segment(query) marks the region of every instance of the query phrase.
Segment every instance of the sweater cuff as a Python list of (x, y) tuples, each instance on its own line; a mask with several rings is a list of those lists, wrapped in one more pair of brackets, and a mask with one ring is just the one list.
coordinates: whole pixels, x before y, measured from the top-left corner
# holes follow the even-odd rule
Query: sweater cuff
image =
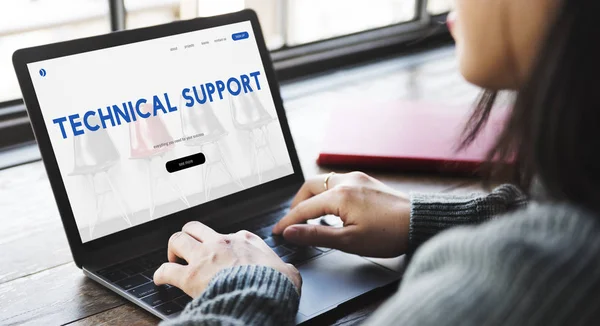
[(463, 195), (449, 194), (410, 193), (411, 211), (409, 231), (409, 254), (411, 254), (423, 243), (441, 231), (460, 225), (469, 225), (478, 224), (526, 204), (526, 197), (515, 185), (504, 184), (498, 187), (488, 194), (475, 193)]
[(245, 265), (224, 269), (215, 275), (202, 295), (190, 302), (178, 318), (183, 319), (194, 319), (200, 315), (207, 316), (222, 317), (239, 321), (247, 325), (293, 324), (297, 313), (300, 297), (297, 289), (288, 277), (276, 270), (267, 266)]

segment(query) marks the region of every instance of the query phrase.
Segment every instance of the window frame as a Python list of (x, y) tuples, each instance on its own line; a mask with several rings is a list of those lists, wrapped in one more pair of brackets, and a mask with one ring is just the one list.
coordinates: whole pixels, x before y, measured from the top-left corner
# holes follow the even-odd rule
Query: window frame
[[(447, 28), (441, 27), (446, 18), (446, 14), (431, 16), (427, 9), (428, 0), (416, 0), (415, 18), (411, 21), (304, 44), (272, 50), (271, 55), (279, 81), (286, 81), (346, 66), (403, 53), (409, 53), (453, 42)], [(0, 151), (6, 150), (16, 146), (35, 143), (35, 139), (22, 98), (0, 102)], [(126, 11), (124, 0), (109, 0), (109, 15), (111, 32), (126, 29)], [(286, 15), (284, 7), (282, 14)]]

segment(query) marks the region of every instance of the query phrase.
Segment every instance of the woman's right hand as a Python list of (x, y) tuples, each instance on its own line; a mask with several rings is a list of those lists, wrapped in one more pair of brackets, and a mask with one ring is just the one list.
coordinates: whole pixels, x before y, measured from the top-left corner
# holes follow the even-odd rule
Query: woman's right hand
[[(329, 177), (326, 190), (324, 183), (326, 175), (319, 176), (306, 181), (297, 194), (292, 203), (290, 212), (276, 224), (273, 230), (273, 234), (282, 234), (287, 241), (301, 245), (308, 245), (332, 248), (369, 257), (396, 257), (406, 252), (408, 244), (408, 234), (410, 215), (410, 203), (407, 196), (390, 188), (379, 181), (361, 172), (354, 172), (345, 174), (334, 174)], [(299, 224), (311, 219), (320, 217), (328, 214), (339, 216), (345, 225), (341, 228), (319, 225)]]

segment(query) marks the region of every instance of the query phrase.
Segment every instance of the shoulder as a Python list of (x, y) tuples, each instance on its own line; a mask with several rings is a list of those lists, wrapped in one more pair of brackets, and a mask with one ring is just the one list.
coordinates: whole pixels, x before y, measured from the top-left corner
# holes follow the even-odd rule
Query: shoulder
[(464, 285), (463, 289), (478, 297), (477, 308), (483, 311), (489, 309), (490, 318), (507, 321), (513, 317), (516, 324), (527, 320), (540, 322), (550, 315), (567, 324), (577, 310), (581, 314), (589, 313), (589, 307), (600, 307), (600, 217), (578, 208), (567, 205), (543, 205), (532, 203), (528, 207), (476, 227), (460, 227), (443, 233), (426, 243), (418, 250), (406, 272), (402, 287), (413, 279), (417, 281), (425, 276), (430, 280), (442, 284), (449, 282), (458, 282)]
[(566, 249), (563, 247), (573, 247), (584, 246), (594, 250), (593, 244), (600, 243), (600, 217), (582, 209), (570, 205), (558, 204), (542, 204), (532, 203), (525, 208), (498, 217), (486, 223), (476, 226), (458, 227), (442, 233), (421, 247), (415, 256), (415, 258), (433, 253), (449, 253), (469, 255), (473, 249), (486, 250), (488, 254), (502, 254), (504, 250), (521, 251), (533, 247), (550, 251)]

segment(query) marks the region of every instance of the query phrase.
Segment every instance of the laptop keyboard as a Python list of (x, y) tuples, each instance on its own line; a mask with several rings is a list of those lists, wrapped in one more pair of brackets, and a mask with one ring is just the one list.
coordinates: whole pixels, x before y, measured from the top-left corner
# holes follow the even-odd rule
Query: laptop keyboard
[(112, 266), (96, 272), (101, 276), (108, 281), (116, 285), (134, 297), (138, 298), (147, 305), (167, 316), (181, 311), (192, 298), (187, 295), (181, 290), (173, 286), (167, 285), (156, 286), (152, 280), (153, 275), (156, 270), (162, 263), (166, 262), (166, 249), (162, 249), (127, 262)]
[[(154, 273), (159, 266), (167, 260), (166, 248), (164, 248), (126, 262), (117, 264), (101, 270), (97, 272), (100, 276), (124, 290), (134, 297), (138, 298), (147, 305), (167, 316), (181, 311), (192, 299), (181, 290), (171, 285), (156, 286), (152, 281)], [(274, 223), (287, 213), (287, 209), (279, 209), (252, 220), (253, 225), (258, 225), (258, 228), (245, 227), (241, 225), (234, 229), (247, 229), (261, 237), (265, 242), (284, 262), (297, 265), (321, 255), (331, 249), (299, 246), (287, 242), (280, 236), (276, 236), (271, 234)]]

